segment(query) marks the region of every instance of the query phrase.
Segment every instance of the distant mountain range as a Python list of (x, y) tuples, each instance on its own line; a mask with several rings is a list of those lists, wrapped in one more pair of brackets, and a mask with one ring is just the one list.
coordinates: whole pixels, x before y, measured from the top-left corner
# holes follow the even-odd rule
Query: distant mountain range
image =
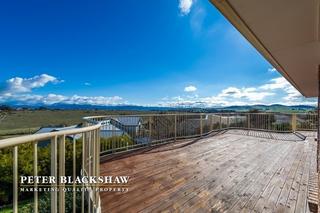
[(307, 111), (314, 111), (317, 107), (306, 105), (302, 105), (288, 106), (279, 104), (267, 105), (253, 105), (239, 106), (217, 107), (207, 108), (177, 107), (166, 107), (146, 106), (124, 105), (106, 106), (84, 105), (59, 104), (54, 104), (52, 105), (36, 105), (32, 106), (22, 105), (11, 105), (9, 106), (16, 109), (21, 108), (36, 109), (40, 108), (45, 109), (49, 109), (72, 110), (104, 110), (127, 111), (175, 111), (198, 112), (240, 112), (256, 110), (260, 111), (273, 112), (291, 112), (298, 111), (296, 112)]
[(256, 105), (238, 106), (233, 106), (218, 108), (220, 110), (240, 111), (258, 110), (261, 111), (279, 112), (283, 112), (302, 111), (312, 111), (316, 109), (316, 107), (315, 106), (303, 105), (297, 105), (289, 106), (278, 104), (275, 104), (271, 105)]

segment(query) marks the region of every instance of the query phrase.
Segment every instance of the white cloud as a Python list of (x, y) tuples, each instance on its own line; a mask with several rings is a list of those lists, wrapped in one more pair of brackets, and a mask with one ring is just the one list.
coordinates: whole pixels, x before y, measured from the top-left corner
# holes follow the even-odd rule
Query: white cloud
[(42, 104), (46, 105), (59, 104), (64, 104), (87, 105), (96, 105), (103, 106), (114, 105), (124, 104), (128, 103), (124, 101), (121, 97), (117, 96), (108, 97), (102, 96), (78, 96), (80, 95), (67, 96), (56, 94), (41, 95), (31, 94), (14, 94), (16, 95), (7, 96), (3, 96), (0, 98), (0, 102), (13, 102), (27, 104)]
[(222, 90), (222, 92), (217, 96), (220, 97), (230, 97), (238, 99), (244, 98), (249, 100), (250, 101), (260, 101), (264, 99), (265, 97), (275, 95), (275, 94), (271, 92), (257, 91), (257, 89), (253, 87), (245, 88), (241, 88), (241, 89), (234, 87), (229, 87), (226, 89)]
[(194, 86), (192, 85), (185, 87), (184, 90), (186, 92), (194, 92), (198, 89)]
[(218, 95), (214, 96), (204, 97), (200, 97), (197, 95), (189, 96), (191, 95), (182, 96), (178, 96), (170, 98), (167, 97), (158, 104), (162, 106), (183, 107), (208, 107), (221, 106), (240, 105), (257, 104), (261, 104), (263, 99), (264, 99), (268, 96), (274, 95), (274, 93), (265, 91), (259, 91), (255, 88), (252, 87), (246, 88), (228, 87), (220, 92)]
[[(245, 101), (243, 101), (229, 100), (223, 97), (216, 96), (206, 97), (197, 97), (199, 98), (193, 97), (186, 97), (176, 96), (178, 97), (174, 97), (170, 100), (157, 103), (161, 106), (180, 107), (211, 107), (220, 106), (241, 105), (248, 105), (249, 103)], [(259, 104), (257, 103), (259, 102), (255, 103), (253, 104)]]
[(159, 105), (164, 106), (169, 106), (200, 107), (208, 107), (221, 106), (242, 105), (267, 104), (301, 105), (315, 105), (317, 100), (308, 98), (310, 99), (305, 98), (283, 77), (280, 77), (272, 79), (267, 83), (256, 87), (246, 87), (240, 88), (232, 86), (224, 89), (219, 93), (217, 95), (205, 97), (199, 97), (198, 95), (192, 96), (178, 96), (171, 98), (167, 97), (160, 102)]
[(268, 68), (268, 72), (275, 72), (278, 71), (274, 68)]
[(271, 78), (270, 83), (262, 85), (263, 86), (260, 86), (261, 89), (268, 90), (281, 89), (285, 89), (291, 87), (292, 87), (290, 83), (283, 77), (279, 77), (277, 78), (272, 79)]
[(84, 85), (87, 86), (91, 86), (91, 83), (87, 82), (85, 82)]
[(274, 91), (277, 90), (283, 91), (286, 95), (283, 97), (282, 98), (284, 102), (285, 103), (289, 105), (293, 105), (308, 104), (315, 105), (316, 101), (313, 99), (308, 99), (303, 97), (298, 90), (293, 87), (284, 77), (279, 77), (270, 80), (270, 83), (263, 85), (260, 88), (264, 90)]
[(48, 94), (48, 95), (43, 97), (43, 96), (39, 98), (38, 102), (48, 105), (58, 103), (62, 103), (69, 98), (65, 97), (67, 96), (52, 94)]
[(179, 0), (179, 8), (182, 15), (186, 15), (190, 12), (193, 2), (193, 0)]
[(15, 77), (7, 80), (0, 90), (0, 94), (10, 95), (20, 93), (25, 93), (30, 92), (33, 90), (32, 89), (44, 87), (47, 84), (51, 82), (52, 83), (59, 83), (63, 82), (62, 80), (58, 80), (56, 77), (48, 75), (49, 74), (41, 74), (43, 75), (38, 75), (31, 78), (27, 78)]
[(48, 105), (60, 103), (63, 104), (70, 104), (93, 105), (111, 105), (124, 104), (126, 103), (121, 97), (117, 96), (105, 97), (107, 96), (83, 96), (77, 95), (67, 96), (56, 94), (40, 95), (36, 94), (32, 94), (32, 89), (43, 87), (49, 83), (59, 83), (64, 81), (56, 79), (56, 77), (45, 74), (40, 75), (31, 78), (25, 78), (17, 77), (6, 80), (3, 85), (0, 85), (0, 102), (2, 103), (11, 102), (23, 104), (43, 104)]
[[(254, 87), (244, 87), (240, 88), (233, 86), (228, 87), (222, 90), (217, 94), (212, 96), (202, 97), (194, 93), (197, 89), (194, 85), (185, 86), (184, 90), (186, 92), (183, 96), (168, 97), (163, 98), (158, 104), (162, 106), (210, 107), (217, 106), (243, 105), (262, 104), (271, 104), (276, 103), (288, 105), (300, 105), (302, 104), (313, 105), (317, 104), (315, 99), (306, 99), (283, 77), (278, 77), (271, 80), (265, 84)], [(56, 83), (63, 82), (55, 77), (45, 74), (44, 74), (30, 78), (24, 78), (16, 77), (5, 81), (3, 85), (0, 85), (0, 103), (38, 104), (43, 104), (47, 105), (56, 104), (70, 104), (93, 105), (99, 105), (103, 106), (110, 105), (116, 105), (127, 104), (129, 103), (118, 96), (89, 96), (73, 95), (69, 96), (58, 94), (53, 94), (41, 95), (32, 93), (33, 89), (43, 87), (49, 83)]]
[(123, 99), (121, 97), (117, 96), (108, 97), (102, 96), (84, 96), (74, 95), (71, 97), (69, 97), (65, 100), (62, 102), (69, 104), (80, 104), (99, 105), (104, 105), (102, 106), (108, 105), (112, 105), (119, 104), (123, 103)]

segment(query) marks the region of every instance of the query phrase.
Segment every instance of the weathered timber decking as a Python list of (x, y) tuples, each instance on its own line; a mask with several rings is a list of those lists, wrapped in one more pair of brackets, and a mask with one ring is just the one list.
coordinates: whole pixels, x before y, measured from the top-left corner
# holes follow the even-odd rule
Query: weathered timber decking
[(294, 212), (300, 213), (309, 211), (308, 204), (308, 187), (309, 175), (315, 168), (314, 160), (316, 155), (314, 138), (309, 138), (305, 141), (285, 141), (253, 137), (240, 134), (231, 131), (224, 134), (217, 135), (199, 140), (191, 140), (174, 143), (149, 150), (139, 154), (107, 162), (101, 164), (101, 175), (125, 175), (130, 176), (129, 192), (125, 193), (105, 192), (101, 193), (101, 200), (102, 212), (157, 212), (161, 211), (172, 212)]

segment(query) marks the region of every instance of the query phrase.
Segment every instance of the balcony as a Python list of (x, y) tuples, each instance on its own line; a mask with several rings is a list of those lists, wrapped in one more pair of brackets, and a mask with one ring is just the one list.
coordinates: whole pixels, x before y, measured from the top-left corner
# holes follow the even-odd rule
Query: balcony
[[(196, 210), (205, 212), (242, 211), (272, 212), (281, 211), (304, 212), (315, 211), (317, 204), (316, 142), (314, 141), (317, 119), (315, 114), (238, 113), (207, 114), (153, 114), (124, 116), (120, 115), (84, 117), (85, 127), (65, 131), (32, 135), (2, 140), (0, 142), (0, 150), (9, 150), (12, 154), (12, 207), (14, 212), (18, 212), (19, 196), (19, 167), (21, 146), (25, 144), (32, 144), (33, 175), (38, 176), (38, 144), (44, 140), (50, 140), (50, 175), (57, 177), (68, 173), (72, 176), (122, 176), (130, 176), (130, 181), (127, 186), (129, 192), (97, 192), (97, 185), (80, 185), (88, 191), (82, 192), (79, 200), (75, 191), (71, 195), (71, 199), (67, 199), (64, 190), (50, 193), (50, 207), (52, 212), (80, 211), (85, 212), (145, 212), (165, 210), (172, 211)], [(32, 206), (34, 212), (38, 212), (40, 195), (34, 191)], [(77, 134), (81, 135), (79, 140), (73, 139), (71, 146), (65, 138)], [(68, 186), (61, 184), (59, 188), (77, 188), (75, 184)], [(79, 143), (81, 146), (80, 161), (77, 157)], [(66, 162), (66, 156), (72, 156), (72, 162)], [(65, 205), (71, 200), (71, 209)], [(65, 147), (72, 146), (71, 150)], [(36, 183), (34, 187), (40, 187)]]
[[(252, 132), (250, 137), (247, 130), (228, 130), (228, 131), (207, 136), (201, 139), (191, 139), (147, 149), (135, 155), (130, 155), (100, 164), (101, 174), (130, 175), (131, 179), (128, 192), (124, 194), (105, 192), (100, 194), (103, 212), (158, 212), (162, 211), (169, 212), (249, 212), (253, 211), (258, 212), (268, 211), (273, 212), (309, 212), (307, 204), (309, 174), (313, 172), (316, 168), (315, 162), (316, 158), (316, 145), (313, 138), (301, 139), (285, 133), (283, 139), (274, 139), (260, 138), (261, 132)], [(256, 133), (258, 137), (252, 136)]]

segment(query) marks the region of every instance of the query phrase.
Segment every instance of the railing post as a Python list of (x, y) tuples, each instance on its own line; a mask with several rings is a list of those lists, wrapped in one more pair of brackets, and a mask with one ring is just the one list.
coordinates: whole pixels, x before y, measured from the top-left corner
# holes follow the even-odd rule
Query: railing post
[(200, 134), (201, 138), (203, 134), (203, 126), (202, 113), (200, 113)]
[(76, 138), (75, 140), (76, 135), (73, 135), (73, 168), (72, 166), (73, 170), (73, 183), (74, 181), (73, 186), (73, 205), (72, 209), (73, 213), (76, 213), (76, 186), (75, 182), (76, 178)]
[[(65, 135), (63, 135), (59, 140), (59, 176), (65, 176)], [(65, 211), (65, 193), (64, 189), (65, 185), (60, 181), (59, 186), (59, 213), (64, 213)]]
[(177, 135), (177, 116), (175, 113), (174, 118), (174, 141), (176, 141)]
[(230, 126), (230, 116), (228, 114), (227, 121), (227, 128), (231, 127)]
[[(92, 162), (92, 171), (91, 175), (94, 176), (96, 176), (96, 154), (97, 156), (96, 150), (97, 152), (96, 147), (96, 139), (95, 130), (91, 131), (92, 133), (92, 159), (93, 157)], [(96, 209), (97, 206), (96, 201), (96, 184), (93, 184), (92, 187), (92, 197), (93, 209)], [(119, 147), (118, 145), (117, 148)]]
[(248, 121), (248, 129), (250, 129), (250, 121), (251, 117), (250, 119), (250, 114), (249, 112), (247, 117)]
[[(51, 176), (55, 177), (55, 179), (58, 180), (57, 170), (57, 136), (55, 136), (55, 137), (51, 139)], [(52, 213), (56, 213), (57, 211), (57, 191), (55, 190), (54, 189), (51, 193), (51, 211)], [(56, 188), (58, 184), (56, 184), (59, 182), (57, 181), (57, 183), (52, 183), (51, 186), (51, 187)]]
[[(33, 162), (34, 172), (34, 176), (38, 176), (38, 168), (37, 170), (38, 162), (38, 154), (37, 150), (38, 144), (37, 142), (34, 142), (33, 146), (34, 150), (33, 156), (34, 160)], [(38, 190), (35, 190), (34, 193), (34, 212), (37, 213), (38, 213)], [(34, 184), (34, 188), (37, 189), (38, 189), (38, 185), (36, 181)]]
[[(95, 176), (98, 177), (100, 176), (100, 142), (99, 144), (100, 139), (99, 130), (95, 130), (96, 134), (94, 135), (96, 135), (95, 140), (96, 138), (96, 154), (95, 158), (96, 162), (96, 167)], [(99, 207), (99, 192), (98, 187), (96, 184), (95, 191), (96, 189), (95, 202), (98, 209)]]
[(18, 146), (14, 146), (13, 151), (13, 213), (18, 213)]
[(294, 112), (292, 115), (292, 131), (295, 132), (296, 130), (296, 115)]
[[(86, 143), (85, 142), (86, 138), (86, 134), (84, 133), (82, 133), (82, 174), (80, 175), (85, 176), (85, 156), (86, 158), (85, 153), (85, 147)], [(85, 197), (84, 194), (84, 190), (82, 190), (81, 195), (81, 213), (84, 213), (84, 206), (85, 208), (84, 201)], [(84, 183), (82, 183), (82, 188), (84, 188)]]
[[(90, 161), (91, 169), (90, 176), (95, 176), (96, 168), (95, 154), (96, 150), (95, 143), (95, 131), (93, 130), (89, 132), (91, 132), (91, 144), (91, 156)], [(91, 187), (91, 199), (89, 199), (90, 203), (90, 212), (94, 212), (94, 211), (96, 207), (95, 198), (95, 190), (96, 185), (94, 184), (92, 184)], [(116, 144), (116, 148), (118, 148), (118, 144)], [(117, 143), (117, 140), (116, 141)]]
[(211, 121), (210, 128), (210, 132), (214, 131), (213, 130), (213, 117), (214, 119), (213, 114), (209, 114), (211, 115)]
[[(88, 176), (93, 176), (92, 173), (92, 133), (90, 130), (88, 133), (88, 152), (87, 150), (88, 154)], [(92, 192), (89, 192), (87, 202), (88, 200), (87, 209), (88, 207), (88, 212), (91, 212), (91, 200), (90, 193)], [(114, 145), (112, 145), (113, 148), (112, 148), (114, 152)], [(115, 141), (112, 141), (112, 144), (114, 144), (113, 142)]]
[(222, 115), (220, 113), (219, 120), (219, 128), (221, 131), (222, 127)]
[(151, 145), (152, 139), (151, 140), (152, 135), (152, 131), (151, 133), (152, 129), (151, 120), (151, 116), (149, 116), (149, 145)]

